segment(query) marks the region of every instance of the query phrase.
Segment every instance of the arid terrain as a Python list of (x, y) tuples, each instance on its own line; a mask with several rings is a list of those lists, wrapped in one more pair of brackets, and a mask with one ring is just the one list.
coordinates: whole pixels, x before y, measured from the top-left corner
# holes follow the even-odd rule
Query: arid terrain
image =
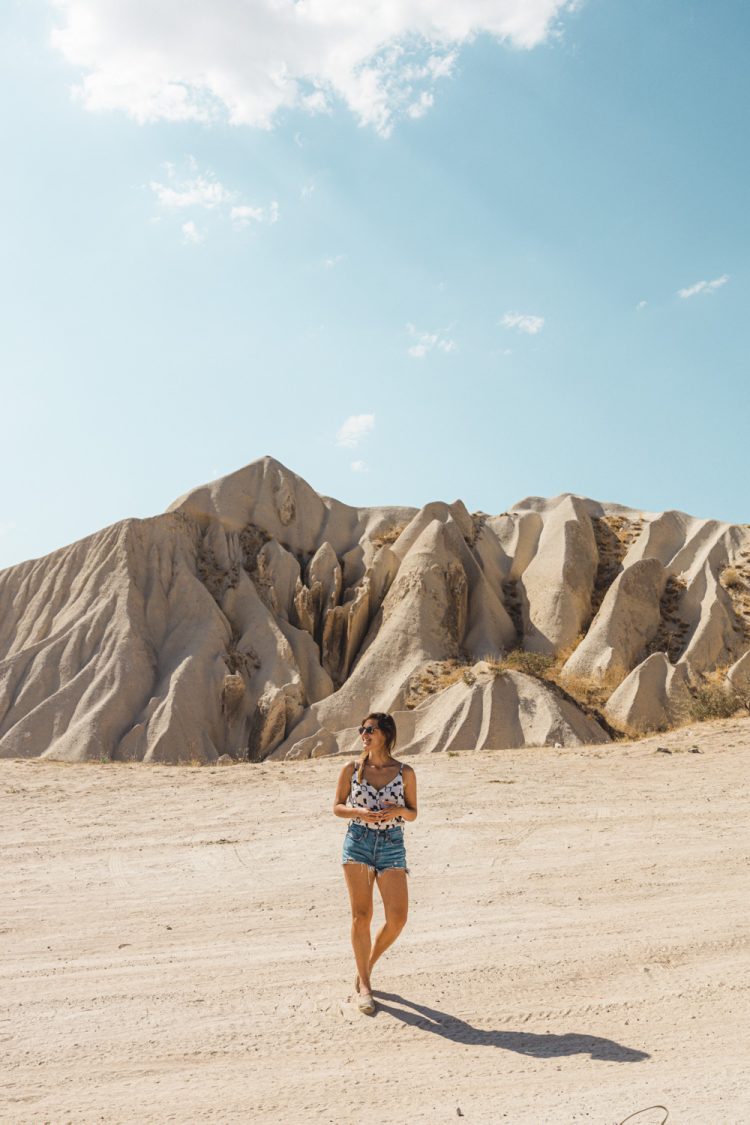
[(750, 528), (677, 512), (644, 512), (567, 493), (553, 498), (529, 497), (499, 515), (468, 511), (460, 500), (407, 507), (354, 508), (322, 495), (278, 461), (267, 456), (180, 497), (159, 517), (121, 521), (44, 557), (0, 570), (0, 759), (39, 757), (68, 761), (212, 764), (225, 754), (233, 761), (297, 760), (349, 753), (366, 710), (394, 712), (403, 742), (422, 752), (595, 744), (708, 719), (726, 718), (750, 709)]
[(240, 1122), (411, 1125), (465, 1120), (473, 1125), (615, 1125), (638, 1110), (637, 1124), (700, 1125), (745, 1125), (749, 1121), (750, 963), (748, 956), (750, 908), (747, 814), (750, 719), (732, 719), (675, 730), (634, 743), (424, 754), (410, 758), (418, 773), (421, 815), (408, 829), (412, 917), (400, 941), (384, 958), (373, 981), (380, 1010), (369, 1019), (353, 1006), (347, 903), (339, 862), (344, 825), (329, 812), (341, 757), (201, 767), (12, 758), (2, 763), (2, 978), (0, 1118), (7, 1123)]

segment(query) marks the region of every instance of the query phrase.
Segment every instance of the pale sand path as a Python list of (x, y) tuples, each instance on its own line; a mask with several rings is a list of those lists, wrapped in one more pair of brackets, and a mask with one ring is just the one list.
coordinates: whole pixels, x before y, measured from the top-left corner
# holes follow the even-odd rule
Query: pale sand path
[[(750, 1119), (750, 1000), (747, 780), (750, 761), (750, 720), (699, 726), (635, 744), (562, 750), (499, 751), (416, 759), (423, 812), (408, 832), (413, 917), (374, 980), (384, 1003), (374, 1020), (360, 1016), (347, 1001), (352, 979), (347, 908), (339, 861), (344, 824), (329, 813), (339, 760), (225, 768), (63, 765), (37, 760), (2, 762), (1, 1076), (0, 1115), (3, 1122), (324, 1122), (393, 1125), (451, 1122), (524, 1125), (612, 1124), (655, 1102), (670, 1108), (669, 1125), (745, 1125)], [(663, 1113), (636, 1117), (634, 1125), (658, 1125)]]

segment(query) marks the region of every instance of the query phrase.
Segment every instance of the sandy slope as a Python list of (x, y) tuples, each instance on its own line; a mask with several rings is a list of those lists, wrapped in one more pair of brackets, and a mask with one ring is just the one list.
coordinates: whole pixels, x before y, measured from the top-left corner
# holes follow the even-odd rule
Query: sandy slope
[[(329, 814), (337, 759), (211, 769), (7, 761), (0, 770), (2, 853), (0, 1116), (3, 1122), (370, 1122), (388, 1125), (442, 1122), (611, 1125), (656, 1102), (669, 1107), (669, 1125), (733, 1125), (750, 1121), (747, 1080), (750, 1031), (748, 932), (750, 913), (746, 782), (750, 760), (750, 721), (734, 720), (615, 747), (502, 751), (416, 758), (423, 812), (409, 831), (412, 917), (399, 945), (387, 955), (375, 980), (382, 1006), (374, 1020), (359, 1016), (348, 1001), (351, 976), (346, 900), (338, 859), (344, 825)], [(662, 1111), (635, 1117), (636, 1125), (658, 1125)]]

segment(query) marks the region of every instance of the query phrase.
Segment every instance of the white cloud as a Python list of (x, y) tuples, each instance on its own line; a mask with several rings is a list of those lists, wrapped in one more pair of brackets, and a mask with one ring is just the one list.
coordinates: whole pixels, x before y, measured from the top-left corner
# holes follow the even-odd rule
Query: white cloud
[(346, 259), (346, 255), (338, 254), (339, 255), (325, 257), (323, 260), (323, 264), (326, 269), (332, 269)]
[(330, 112), (336, 101), (344, 104), (360, 121), (386, 136), (400, 116), (420, 117), (432, 106), (434, 85), (453, 74), (459, 50), (483, 33), (517, 48), (530, 49), (558, 34), (562, 15), (576, 7), (579, 0), (432, 0), (428, 2), (364, 0), (352, 5), (336, 0), (254, 0), (250, 3), (233, 0), (180, 0), (75, 0), (54, 0), (60, 25), (52, 31), (52, 43), (83, 76), (73, 91), (87, 109), (95, 111), (123, 110), (140, 123), (160, 120), (209, 122), (220, 120), (270, 129), (280, 111), (299, 108), (311, 113)]
[(641, 310), (645, 309), (647, 306), (647, 301), (645, 300), (640, 300), (636, 306), (636, 309), (640, 311)]
[(434, 104), (434, 95), (428, 91), (423, 91), (418, 100), (409, 105), (406, 112), (409, 117), (413, 119), (417, 119), (423, 117)]
[(249, 225), (250, 221), (254, 221), (258, 222), (263, 221), (265, 212), (263, 208), (246, 205), (238, 205), (232, 207), (230, 213), (230, 219), (240, 225), (244, 226)]
[(233, 206), (230, 212), (230, 220), (238, 227), (247, 227), (251, 222), (268, 223), (274, 223), (278, 221), (279, 213), (279, 207), (277, 201), (272, 201), (268, 207), (258, 207), (244, 204)]
[(407, 353), (411, 358), (422, 359), (431, 351), (436, 348), (446, 353), (457, 351), (457, 345), (453, 339), (438, 331), (425, 332), (418, 329), (410, 323), (405, 327), (408, 334), (417, 341), (407, 349)]
[(678, 296), (683, 299), (688, 299), (700, 293), (712, 293), (724, 285), (729, 281), (729, 275), (725, 274), (711, 281), (702, 280), (688, 287), (678, 290)]
[[(243, 203), (238, 192), (225, 187), (210, 170), (200, 171), (194, 157), (189, 156), (186, 161), (188, 173), (181, 177), (173, 163), (165, 162), (166, 183), (151, 181), (149, 185), (160, 207), (166, 211), (198, 209), (213, 211), (228, 216), (236, 230), (254, 223), (276, 223), (279, 216), (279, 206), (277, 201), (273, 201), (265, 207)], [(186, 241), (200, 242), (204, 236), (198, 234), (195, 222), (191, 220), (181, 225)]]
[(183, 223), (181, 228), (184, 236), (184, 241), (190, 243), (198, 243), (204, 240), (204, 235), (198, 230), (194, 221), (190, 220)]
[(352, 471), (359, 473), (368, 471), (368, 467), (365, 461), (360, 460), (356, 460), (351, 462), (351, 467)]
[[(200, 175), (190, 180), (184, 181), (173, 186), (151, 181), (150, 186), (161, 206), (168, 208), (183, 208), (198, 207), (212, 209), (235, 198), (234, 194), (227, 191), (219, 181)], [(166, 166), (171, 169), (171, 165)]]
[(361, 414), (348, 417), (338, 430), (336, 442), (338, 446), (346, 448), (355, 448), (375, 427), (375, 414)]
[(524, 334), (535, 335), (541, 331), (545, 323), (544, 317), (528, 314), (524, 314), (516, 312), (506, 312), (503, 316), (501, 322), (502, 326), (509, 329), (516, 329)]

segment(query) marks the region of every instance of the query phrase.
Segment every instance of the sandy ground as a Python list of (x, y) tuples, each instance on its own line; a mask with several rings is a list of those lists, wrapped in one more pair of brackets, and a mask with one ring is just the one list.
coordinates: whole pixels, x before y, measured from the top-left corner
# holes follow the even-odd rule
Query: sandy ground
[[(329, 813), (340, 760), (216, 768), (73, 765), (17, 760), (0, 762), (2, 874), (0, 1051), (0, 1117), (3, 1122), (317, 1122), (409, 1125), (444, 1122), (612, 1125), (657, 1103), (669, 1110), (668, 1125), (745, 1125), (750, 1121), (749, 870), (747, 808), (750, 719), (685, 729), (639, 743), (574, 750), (534, 749), (414, 758), (420, 789), (420, 818), (407, 828), (411, 899), (411, 921), (373, 979), (380, 1007), (374, 1019), (361, 1016), (352, 1003), (347, 896), (339, 864), (344, 824)], [(661, 1125), (666, 1111), (653, 1109), (632, 1118), (634, 1125)]]

